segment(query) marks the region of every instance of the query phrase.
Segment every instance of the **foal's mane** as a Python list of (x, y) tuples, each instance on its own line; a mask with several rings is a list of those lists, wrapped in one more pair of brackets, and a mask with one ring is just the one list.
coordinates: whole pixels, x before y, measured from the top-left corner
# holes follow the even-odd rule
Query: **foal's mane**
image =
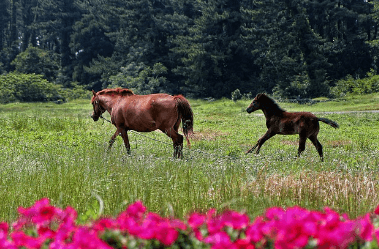
[(263, 94), (259, 94), (256, 96), (256, 100), (260, 103), (261, 103), (264, 108), (272, 113), (276, 114), (280, 114), (286, 111), (282, 108), (272, 99), (268, 96), (266, 94), (262, 93)]

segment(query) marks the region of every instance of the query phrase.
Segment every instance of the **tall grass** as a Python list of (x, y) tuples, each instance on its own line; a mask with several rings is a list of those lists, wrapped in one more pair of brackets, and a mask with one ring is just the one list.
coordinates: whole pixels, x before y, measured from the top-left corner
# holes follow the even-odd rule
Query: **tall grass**
[[(160, 132), (144, 133), (129, 132), (132, 154), (128, 155), (119, 137), (111, 151), (107, 151), (107, 143), (116, 128), (104, 121), (93, 122), (89, 117), (91, 106), (86, 100), (61, 105), (49, 104), (12, 104), (0, 106), (0, 200), (0, 220), (11, 221), (16, 219), (18, 206), (29, 206), (42, 197), (49, 197), (53, 204), (63, 207), (70, 205), (79, 211), (82, 222), (99, 214), (99, 197), (104, 205), (103, 215), (115, 215), (125, 208), (128, 203), (140, 200), (152, 211), (181, 218), (192, 211), (204, 212), (210, 208), (244, 210), (253, 216), (261, 214), (267, 207), (300, 205), (314, 210), (328, 206), (354, 217), (372, 210), (378, 203), (378, 168), (379, 162), (378, 113), (320, 114), (338, 122), (342, 128), (335, 130), (322, 123), (319, 139), (324, 146), (325, 162), (321, 162), (315, 148), (308, 141), (306, 150), (300, 159), (296, 159), (298, 136), (277, 136), (264, 143), (260, 155), (244, 154), (266, 131), (265, 121), (260, 111), (250, 115), (244, 111), (249, 101), (234, 102), (227, 100), (208, 102), (199, 100), (191, 101), (195, 116), (195, 134), (192, 140), (192, 149), (184, 149), (184, 160), (172, 159), (173, 149), (169, 138)], [(328, 110), (323, 102), (321, 110), (316, 105), (311, 107), (289, 104), (282, 105), (290, 111), (310, 108), (315, 111)]]

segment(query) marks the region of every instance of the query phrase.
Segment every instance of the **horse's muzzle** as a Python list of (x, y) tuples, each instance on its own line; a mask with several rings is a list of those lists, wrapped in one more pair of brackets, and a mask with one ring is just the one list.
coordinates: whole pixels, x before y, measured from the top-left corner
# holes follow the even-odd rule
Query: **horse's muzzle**
[(99, 117), (94, 115), (93, 113), (91, 116), (91, 117), (94, 121), (98, 121), (99, 119)]
[(254, 111), (252, 107), (249, 107), (245, 110), (249, 113), (250, 113)]

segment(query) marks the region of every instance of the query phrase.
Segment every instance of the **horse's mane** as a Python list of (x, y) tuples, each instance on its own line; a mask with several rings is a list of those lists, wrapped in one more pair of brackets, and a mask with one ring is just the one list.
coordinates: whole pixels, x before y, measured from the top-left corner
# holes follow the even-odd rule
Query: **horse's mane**
[(272, 99), (265, 94), (263, 93), (256, 95), (256, 97), (257, 101), (263, 105), (266, 109), (272, 113), (276, 114), (280, 114), (286, 111), (282, 108)]
[(122, 95), (123, 96), (130, 95), (134, 95), (133, 91), (129, 89), (125, 88), (115, 88), (113, 89), (104, 89), (98, 92), (97, 94), (101, 95), (110, 94)]
[[(116, 88), (112, 89), (104, 89), (96, 93), (98, 95), (116, 95), (125, 96), (134, 95), (133, 91), (129, 89), (123, 88), (125, 89), (119, 88)], [(93, 102), (95, 97), (94, 95), (91, 100), (91, 102)]]

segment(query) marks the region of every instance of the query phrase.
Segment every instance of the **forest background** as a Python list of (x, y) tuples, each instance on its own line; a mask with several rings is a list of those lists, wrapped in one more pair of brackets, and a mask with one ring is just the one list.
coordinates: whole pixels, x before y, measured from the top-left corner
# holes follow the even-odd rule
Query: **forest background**
[(119, 87), (129, 88), (140, 94), (167, 92), (173, 94), (180, 93), (192, 98), (211, 97), (215, 98), (228, 97), (237, 89), (243, 94), (254, 95), (259, 92), (265, 92), (284, 98), (338, 97), (349, 92), (367, 93), (379, 91), (379, 45), (378, 40), (379, 0), (263, 0), (105, 0), (0, 0), (0, 80), (1, 102), (53, 100), (57, 98), (58, 89), (66, 89), (75, 95), (75, 89), (86, 90)]

